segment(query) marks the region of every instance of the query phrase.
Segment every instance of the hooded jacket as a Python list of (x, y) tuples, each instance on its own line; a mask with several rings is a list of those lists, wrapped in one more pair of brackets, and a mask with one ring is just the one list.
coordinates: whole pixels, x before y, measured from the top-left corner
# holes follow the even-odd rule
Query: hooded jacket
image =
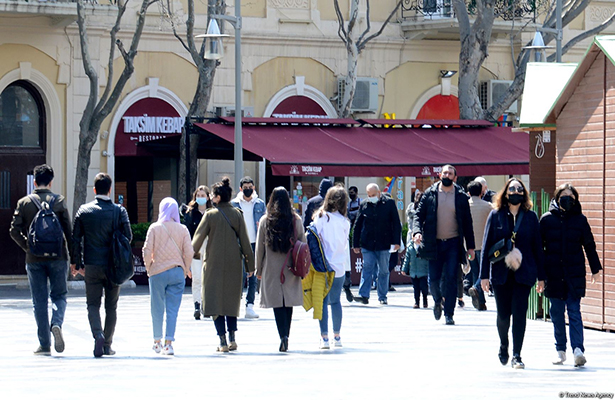
[[(254, 233), (258, 232), (258, 224), (263, 215), (266, 213), (266, 205), (264, 201), (258, 197), (257, 193), (254, 191), (251, 196), (250, 203), (253, 203), (253, 213)], [(242, 209), (241, 204), (246, 201), (243, 198), (243, 192), (239, 192), (235, 198), (231, 202), (232, 205), (237, 208)]]
[(598, 273), (602, 268), (591, 229), (586, 217), (582, 213), (581, 205), (576, 201), (571, 211), (565, 211), (559, 208), (558, 203), (552, 200), (549, 211), (540, 218), (540, 230), (545, 252), (545, 268), (547, 276), (545, 290), (546, 296), (550, 298), (566, 299), (570, 290), (575, 298), (585, 297), (586, 283), (586, 267), (585, 256), (587, 256), (592, 274)]
[(306, 229), (312, 221), (313, 214), (322, 204), (328, 189), (332, 187), (333, 185), (332, 181), (326, 178), (321, 180), (319, 187), (319, 194), (309, 199), (307, 205), (303, 222)]

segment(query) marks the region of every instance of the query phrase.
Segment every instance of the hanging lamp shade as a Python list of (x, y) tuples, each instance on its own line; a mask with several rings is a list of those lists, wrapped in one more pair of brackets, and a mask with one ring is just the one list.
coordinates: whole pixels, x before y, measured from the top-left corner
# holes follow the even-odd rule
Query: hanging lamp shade
[(207, 33), (203, 35), (197, 35), (196, 38), (205, 38), (205, 52), (204, 57), (205, 59), (216, 60), (221, 59), (224, 55), (224, 50), (222, 40), (223, 37), (228, 37), (228, 35), (221, 34), (219, 26), (216, 19), (210, 19), (208, 26)]

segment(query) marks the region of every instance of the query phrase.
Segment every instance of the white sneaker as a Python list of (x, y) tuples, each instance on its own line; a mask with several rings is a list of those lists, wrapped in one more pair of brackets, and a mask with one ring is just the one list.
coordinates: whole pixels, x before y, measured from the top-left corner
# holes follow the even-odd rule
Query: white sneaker
[(574, 355), (574, 361), (575, 367), (577, 367), (585, 365), (586, 361), (586, 359), (583, 353), (580, 348), (575, 348), (573, 353)]
[(172, 344), (165, 344), (163, 349), (162, 350), (162, 354), (165, 355), (174, 355), (174, 350), (172, 346)]
[(339, 347), (339, 348), (343, 347), (341, 339), (341, 337), (334, 337), (334, 339), (333, 343), (334, 347)]
[(154, 342), (154, 346), (153, 344), (152, 348), (156, 353), (160, 353), (163, 347), (161, 343), (162, 342)]
[(553, 365), (562, 365), (566, 360), (566, 352), (564, 351), (557, 351), (557, 356), (555, 360), (552, 361)]
[(329, 339), (327, 338), (321, 338), (320, 343), (319, 349), (330, 349)]
[(253, 309), (253, 304), (247, 304), (246, 309), (245, 318), (248, 319), (258, 319), (259, 317), (259, 316)]

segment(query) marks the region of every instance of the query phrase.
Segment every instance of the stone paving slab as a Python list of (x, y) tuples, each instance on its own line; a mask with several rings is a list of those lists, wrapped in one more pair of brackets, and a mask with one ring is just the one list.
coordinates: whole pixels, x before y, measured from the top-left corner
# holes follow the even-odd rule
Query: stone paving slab
[(84, 290), (71, 290), (64, 324), (65, 352), (47, 357), (36, 357), (31, 354), (38, 345), (29, 291), (0, 287), (0, 342), (3, 346), (0, 356), (0, 395), (2, 399), (31, 398), (57, 399), (174, 398), (279, 399), (283, 398), (328, 399), (552, 399), (615, 393), (615, 334), (585, 329), (587, 366), (575, 369), (570, 360), (564, 366), (552, 366), (551, 361), (555, 352), (551, 322), (529, 321), (522, 355), (526, 370), (514, 370), (509, 366), (501, 366), (497, 358), (498, 344), (494, 298), (488, 298), (488, 312), (477, 312), (467, 297), (465, 309), (456, 309), (454, 327), (433, 319), (432, 309), (413, 309), (412, 287), (399, 285), (398, 291), (389, 293), (389, 306), (361, 305), (342, 300), (344, 316), (342, 329), (343, 349), (318, 350), (319, 332), (318, 323), (300, 307), (295, 307), (288, 354), (278, 353), (279, 341), (272, 310), (256, 308), (261, 317), (257, 320), (240, 319), (237, 335), (238, 351), (225, 354), (216, 353), (217, 337), (211, 319), (195, 321), (192, 316), (192, 298), (188, 287), (184, 296), (176, 331), (175, 357), (159, 356), (151, 350), (152, 336), (149, 296), (146, 286), (123, 291), (118, 305), (118, 323), (113, 346), (117, 356), (96, 359), (92, 357), (93, 342), (88, 325)]

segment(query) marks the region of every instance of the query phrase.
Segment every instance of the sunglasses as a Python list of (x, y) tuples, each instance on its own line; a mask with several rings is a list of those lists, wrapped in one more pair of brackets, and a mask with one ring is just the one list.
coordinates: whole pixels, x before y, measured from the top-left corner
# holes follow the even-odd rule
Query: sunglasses
[(518, 193), (524, 193), (524, 188), (521, 186), (516, 187), (510, 186), (509, 185), (508, 192), (510, 193), (514, 193), (516, 191)]

